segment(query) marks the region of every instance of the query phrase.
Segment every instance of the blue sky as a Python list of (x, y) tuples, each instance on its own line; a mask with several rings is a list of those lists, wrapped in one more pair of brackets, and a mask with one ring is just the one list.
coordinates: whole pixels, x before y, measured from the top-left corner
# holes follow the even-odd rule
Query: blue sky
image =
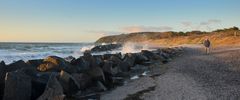
[(226, 28), (234, 26), (240, 27), (240, 5), (240, 0), (0, 0), (0, 41), (8, 42), (11, 41), (19, 42), (17, 41), (28, 42), (92, 42), (102, 36), (108, 35), (142, 31), (183, 31), (198, 30), (209, 31), (220, 28)]

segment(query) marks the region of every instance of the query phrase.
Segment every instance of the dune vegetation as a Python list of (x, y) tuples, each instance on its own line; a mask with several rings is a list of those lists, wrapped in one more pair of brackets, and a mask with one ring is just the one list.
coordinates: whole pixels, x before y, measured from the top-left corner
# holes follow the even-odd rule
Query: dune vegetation
[(175, 32), (171, 31), (167, 32), (141, 32), (125, 34), (115, 35), (103, 37), (97, 40), (96, 43), (112, 43), (116, 42), (116, 43), (135, 42), (146, 42), (151, 44), (168, 46), (186, 44), (201, 44), (204, 39), (209, 38), (214, 46), (227, 45), (239, 45), (240, 43), (240, 31), (238, 27), (231, 27), (233, 28), (220, 29), (210, 32), (197, 31), (185, 32)]

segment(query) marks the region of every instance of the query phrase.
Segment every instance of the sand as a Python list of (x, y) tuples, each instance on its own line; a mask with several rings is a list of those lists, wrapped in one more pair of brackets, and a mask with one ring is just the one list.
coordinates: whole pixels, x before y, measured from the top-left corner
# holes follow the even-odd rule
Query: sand
[(157, 74), (159, 71), (160, 76), (150, 77), (150, 75), (141, 78), (128, 83), (125, 85), (105, 94), (101, 98), (101, 100), (132, 100), (136, 99), (149, 100), (239, 100), (240, 98), (240, 51), (239, 47), (227, 47), (214, 48), (211, 54), (207, 55), (204, 52), (204, 48), (200, 45), (184, 45), (184, 51), (183, 55), (174, 59), (170, 62), (163, 65), (161, 64), (155, 66), (159, 66), (149, 74)]

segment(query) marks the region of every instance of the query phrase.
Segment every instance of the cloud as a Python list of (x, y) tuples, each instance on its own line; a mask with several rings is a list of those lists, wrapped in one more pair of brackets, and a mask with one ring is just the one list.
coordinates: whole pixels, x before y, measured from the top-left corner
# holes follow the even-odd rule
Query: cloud
[(122, 28), (122, 31), (129, 33), (134, 32), (153, 32), (166, 31), (170, 31), (174, 28), (167, 26), (154, 27), (152, 26), (130, 26)]
[(89, 30), (85, 31), (89, 34), (90, 34), (100, 37), (106, 36), (113, 35), (121, 34), (121, 32), (108, 31), (100, 30)]
[(209, 26), (216, 24), (221, 24), (222, 21), (217, 19), (208, 19), (210, 20), (199, 22), (201, 23), (197, 23), (193, 24), (193, 22), (189, 21), (181, 22), (181, 23), (186, 29), (197, 30), (204, 29), (209, 30), (213, 29)]
[(221, 23), (221, 20), (215, 19), (210, 19), (210, 20), (203, 22), (202, 22), (199, 24), (203, 26), (206, 25), (217, 24)]
[(182, 25), (186, 27), (192, 27), (192, 22), (188, 21), (184, 21), (186, 22), (181, 22)]
[(210, 23), (221, 23), (221, 20), (216, 19), (212, 19), (207, 21)]

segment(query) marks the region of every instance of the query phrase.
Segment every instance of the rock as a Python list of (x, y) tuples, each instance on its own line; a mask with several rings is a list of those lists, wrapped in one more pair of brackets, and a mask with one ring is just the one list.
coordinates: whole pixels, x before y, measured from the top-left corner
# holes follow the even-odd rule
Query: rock
[(103, 66), (104, 61), (102, 60), (102, 56), (100, 55), (95, 55), (93, 56), (96, 60), (96, 64), (99, 66)]
[(37, 77), (33, 78), (32, 81), (32, 89), (31, 100), (35, 100), (40, 97), (43, 93), (45, 89), (49, 79), (52, 73), (48, 72), (39, 72), (41, 73), (37, 73)]
[(91, 67), (90, 70), (87, 71), (87, 74), (91, 77), (94, 79), (92, 80), (105, 81), (105, 76), (102, 69), (99, 67)]
[(43, 59), (37, 59), (35, 60), (28, 60), (26, 63), (34, 67), (37, 67), (43, 63)]
[(91, 49), (91, 52), (102, 52), (111, 51), (119, 48), (123, 46), (120, 44), (109, 44), (107, 45), (100, 45), (96, 46)]
[(76, 59), (76, 58), (73, 57), (73, 56), (69, 56), (65, 58), (64, 59), (64, 60), (70, 63)]
[(63, 70), (71, 74), (73, 73), (77, 73), (82, 71), (81, 70), (78, 66), (67, 65), (69, 66), (67, 67)]
[(114, 55), (112, 56), (111, 56), (109, 60), (113, 62), (114, 64), (118, 64), (123, 61), (118, 57)]
[(130, 72), (132, 72), (130, 73), (134, 75), (132, 76), (136, 75), (140, 75), (145, 72), (148, 71), (149, 71), (149, 67), (142, 65), (134, 65), (136, 66), (132, 67)]
[(6, 72), (16, 71), (16, 70), (24, 68), (29, 68), (33, 67), (31, 66), (23, 61), (24, 60), (21, 60), (17, 61), (6, 66)]
[(77, 81), (76, 81), (74, 77), (73, 77), (69, 74), (66, 72), (62, 70), (60, 73), (59, 78), (58, 76), (59, 81), (63, 88), (65, 94), (69, 95), (68, 96), (72, 95), (76, 93), (80, 90), (80, 86)]
[(93, 82), (92, 84), (92, 80), (90, 76), (84, 73), (76, 73), (72, 74), (72, 75), (76, 80), (79, 85), (81, 90), (84, 90), (91, 86), (92, 86)]
[(119, 66), (124, 68), (125, 71), (130, 69), (130, 67), (134, 66), (136, 57), (135, 54), (129, 53), (125, 54), (125, 56), (123, 62), (121, 62)]
[(23, 73), (18, 71), (19, 72), (9, 72), (6, 74), (5, 83), (4, 95), (3, 100), (30, 100), (31, 98), (31, 78)]
[(49, 71), (58, 71), (62, 69), (58, 68), (57, 67), (57, 66), (52, 63), (48, 62), (46, 62), (42, 64), (37, 67), (38, 71), (44, 72)]
[(128, 72), (129, 71), (131, 66), (128, 61), (129, 60), (126, 60), (124, 61), (118, 64), (120, 65), (116, 66), (123, 72)]
[(0, 64), (0, 66), (6, 66), (5, 62), (3, 61), (1, 61)]
[(6, 66), (4, 62), (2, 61), (0, 64), (0, 98), (2, 99), (3, 98), (4, 90), (5, 77), (6, 73)]
[[(69, 72), (70, 73), (74, 73), (76, 70), (77, 72), (77, 68), (75, 69), (73, 68), (76, 68), (62, 58), (55, 56), (50, 56), (48, 57), (45, 59), (44, 58), (43, 64), (40, 65), (36, 68), (40, 71), (43, 72), (47, 71), (60, 72), (61, 70), (65, 70)], [(71, 71), (75, 71), (73, 72), (71, 72)]]
[(128, 54), (125, 54), (124, 59), (123, 61), (128, 63), (130, 65), (128, 66), (133, 66), (135, 62), (136, 57), (135, 54), (130, 53), (126, 53)]
[(30, 67), (32, 68), (24, 68), (17, 71), (21, 71), (27, 75), (31, 77), (36, 77), (38, 72), (36, 68)]
[(124, 78), (122, 77), (111, 77), (112, 83), (113, 85), (117, 85), (120, 86), (124, 84)]
[(97, 85), (99, 89), (99, 91), (107, 91), (107, 89), (103, 84), (102, 82), (98, 81), (97, 80)]
[(176, 53), (174, 49), (170, 48), (166, 48), (162, 49), (163, 52), (168, 54), (173, 55)]
[(170, 57), (170, 55), (166, 53), (162, 52), (160, 55), (166, 59), (169, 59)]
[(113, 54), (104, 54), (103, 56), (102, 54), (102, 59), (105, 60), (109, 60), (112, 55), (113, 57)]
[[(106, 60), (105, 59), (104, 64), (102, 68), (104, 72), (110, 74), (110, 75), (114, 75), (118, 73), (119, 71), (118, 67), (114, 66), (116, 67), (112, 66), (114, 65), (113, 61), (110, 61)], [(121, 63), (120, 61), (119, 63)]]
[(36, 100), (64, 100), (65, 96), (63, 92), (63, 88), (57, 78), (56, 79), (57, 74), (55, 73), (53, 73), (50, 77), (46, 87), (43, 94)]
[(87, 70), (90, 69), (90, 62), (87, 61), (83, 58), (81, 57), (71, 62), (71, 64), (78, 67), (80, 69), (78, 70), (85, 71)]
[(92, 68), (90, 67), (94, 67), (98, 66), (97, 59), (92, 56), (90, 52), (86, 52), (85, 51), (84, 56), (80, 57), (83, 59), (88, 62), (89, 62), (89, 67)]
[(85, 52), (84, 50), (83, 56), (87, 57), (91, 57), (92, 55), (90, 50), (86, 50)]
[(137, 52), (136, 57), (135, 63), (137, 64), (141, 64), (145, 62), (149, 61), (148, 57), (147, 57), (144, 55), (140, 53), (138, 53)]
[(141, 53), (149, 59), (153, 60), (157, 60), (160, 59), (160, 56), (150, 51), (146, 50), (142, 50)]

